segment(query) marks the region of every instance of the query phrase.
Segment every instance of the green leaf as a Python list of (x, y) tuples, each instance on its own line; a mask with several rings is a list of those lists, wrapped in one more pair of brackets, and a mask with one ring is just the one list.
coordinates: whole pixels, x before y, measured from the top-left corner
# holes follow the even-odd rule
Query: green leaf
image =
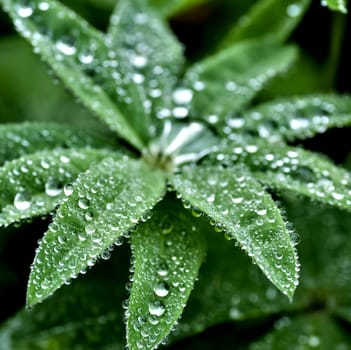
[(93, 111), (114, 130), (136, 147), (141, 149), (143, 144), (141, 138), (134, 129), (135, 116), (126, 114), (132, 120), (128, 121), (121, 113), (128, 112), (129, 97), (120, 78), (120, 74), (116, 70), (117, 63), (114, 52), (110, 50), (102, 33), (95, 30), (84, 20), (64, 6), (53, 0), (48, 0), (44, 4), (39, 0), (35, 0), (28, 3), (16, 0), (1, 0), (5, 10), (9, 13), (16, 26), (17, 30), (33, 45), (35, 49), (51, 67), (55, 72), (86, 106)]
[[(172, 92), (184, 63), (183, 50), (181, 46), (169, 29), (166, 23), (155, 10), (151, 9), (144, 0), (120, 0), (110, 22), (109, 33), (111, 44), (119, 59), (119, 71), (123, 73), (123, 78), (129, 80), (128, 89), (133, 101), (129, 113), (138, 115), (139, 129), (149, 130), (151, 116), (163, 117), (166, 112), (171, 113), (172, 101)], [(145, 100), (150, 104), (145, 108)]]
[(200, 118), (205, 120), (210, 123), (223, 122), (227, 116), (242, 109), (247, 104), (251, 101), (258, 91), (260, 91), (265, 83), (277, 75), (287, 70), (297, 54), (294, 47), (284, 47), (271, 43), (266, 42), (262, 41), (251, 41), (238, 44), (221, 52), (216, 55), (196, 64), (187, 71), (184, 84), (194, 90), (191, 113), (194, 118)]
[(0, 326), (0, 342), (2, 350), (57, 350), (62, 349), (83, 350), (123, 350), (125, 341), (125, 329), (123, 321), (123, 310), (121, 305), (125, 297), (125, 284), (128, 279), (128, 269), (121, 269), (121, 266), (127, 267), (129, 262), (129, 251), (120, 247), (119, 254), (115, 254), (109, 261), (105, 261), (97, 266), (91, 271), (60, 290), (43, 303), (34, 307), (30, 310), (22, 310)]
[(237, 240), (241, 246), (274, 284), (285, 294), (291, 298), (298, 283), (298, 272), (299, 268), (295, 251), (285, 224), (276, 205), (271, 198), (245, 168), (239, 166), (225, 169), (217, 166), (187, 168), (180, 174), (174, 177), (173, 183), (176, 190), (181, 196), (198, 210), (205, 213), (212, 219), (219, 230), (224, 230), (228, 238)]
[(314, 95), (282, 99), (277, 100), (259, 105), (244, 113), (242, 118), (236, 117), (228, 120), (229, 124), (234, 126), (234, 131), (239, 131), (248, 132), (252, 135), (256, 135), (267, 140), (279, 139), (283, 138), (289, 141), (312, 137), (318, 133), (322, 133), (330, 128), (347, 126), (351, 125), (351, 98), (348, 96), (341, 96), (330, 94)]
[(338, 11), (345, 14), (345, 13), (349, 12), (347, 10), (347, 0), (321, 0), (322, 7), (323, 6), (327, 6), (332, 10)]
[[(115, 157), (106, 159), (100, 163), (92, 167), (78, 178), (68, 199), (61, 205), (53, 222), (42, 240), (33, 263), (27, 293), (27, 304), (32, 305), (43, 300), (71, 278), (77, 277), (78, 273), (83, 272), (88, 266), (92, 266), (99, 257), (104, 257), (109, 254), (109, 248), (124, 235), (128, 234), (140, 220), (144, 218), (163, 195), (165, 190), (165, 181), (162, 174), (148, 167), (144, 163), (116, 155)], [(51, 254), (47, 255), (48, 250)]]
[(351, 200), (350, 196), (351, 184), (351, 178), (349, 172), (341, 168), (336, 166), (325, 157), (296, 147), (291, 147), (280, 144), (274, 145), (263, 143), (249, 144), (244, 147), (239, 147), (236, 145), (222, 153), (220, 157), (224, 163), (231, 163), (244, 162), (261, 182), (270, 187), (278, 190), (291, 191), (309, 198), (313, 200), (331, 205), (346, 210), (351, 210)]
[(173, 201), (169, 200), (161, 203), (156, 209), (151, 219), (144, 224), (140, 225), (137, 231), (132, 233), (131, 238), (135, 269), (129, 304), (127, 326), (128, 344), (130, 349), (154, 349), (168, 335), (180, 316), (182, 312), (197, 277), (199, 268), (205, 256), (205, 245), (202, 228), (191, 214), (186, 212), (182, 206)]
[(153, 6), (160, 12), (168, 17), (174, 15), (192, 8), (193, 7), (209, 2), (209, 0), (149, 0), (149, 3)]
[(79, 174), (88, 169), (91, 163), (101, 160), (111, 154), (111, 152), (100, 150), (78, 149), (70, 149), (68, 150), (61, 150), (45, 151), (27, 155), (6, 163), (0, 169), (0, 206), (1, 210), (0, 217), (0, 226), (6, 226), (17, 221), (46, 214), (54, 210), (64, 197), (64, 185), (74, 181)]
[(33, 123), (7, 124), (0, 125), (0, 165), (3, 165), (5, 161), (9, 161), (30, 153), (58, 148), (62, 149), (67, 148), (96, 147), (108, 147), (113, 144), (112, 140), (94, 134), (85, 130), (70, 128), (66, 126), (50, 123)]
[(311, 0), (261, 0), (255, 3), (248, 12), (244, 14), (229, 32), (222, 42), (222, 46), (228, 46), (243, 40), (258, 38), (267, 38), (279, 42), (285, 41), (298, 24), (311, 2)]
[(289, 350), (312, 349), (317, 348), (322, 350), (337, 349), (349, 349), (351, 345), (350, 337), (347, 332), (340, 327), (334, 320), (329, 318), (327, 314), (319, 313), (311, 314), (309, 315), (291, 318), (287, 317), (283, 317), (276, 322), (274, 330), (266, 335), (263, 339), (252, 344), (249, 348), (251, 350), (260, 350), (283, 349), (289, 348)]
[(310, 298), (303, 286), (298, 286), (292, 303), (271, 284), (247, 255), (236, 246), (219, 237), (213, 233), (213, 229), (207, 222), (207, 226), (203, 225), (202, 230), (208, 240), (208, 246), (206, 260), (200, 270), (199, 279), (194, 290), (191, 295), (179, 325), (171, 336), (171, 340), (178, 339), (200, 333), (214, 325), (234, 321), (238, 322), (245, 320), (261, 319), (266, 316), (284, 312), (285, 311), (296, 312), (309, 306)]

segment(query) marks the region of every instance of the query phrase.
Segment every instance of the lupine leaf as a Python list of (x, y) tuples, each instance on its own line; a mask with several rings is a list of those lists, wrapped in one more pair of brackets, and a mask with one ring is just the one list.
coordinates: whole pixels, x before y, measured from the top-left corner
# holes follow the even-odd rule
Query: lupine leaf
[(220, 52), (216, 55), (196, 64), (187, 71), (185, 78), (185, 85), (194, 90), (191, 114), (194, 118), (201, 118), (211, 123), (223, 122), (227, 116), (242, 109), (262, 88), (264, 84), (278, 74), (282, 73), (290, 66), (296, 55), (296, 50), (292, 47), (284, 47), (266, 42), (262, 41), (252, 41), (240, 43)]
[(322, 350), (337, 349), (349, 349), (351, 345), (351, 341), (348, 333), (341, 328), (334, 320), (329, 318), (327, 314), (319, 313), (291, 318), (285, 316), (276, 322), (274, 331), (269, 333), (261, 340), (250, 345), (249, 350), (260, 350), (283, 349), (288, 348), (292, 350), (309, 349), (317, 348)]
[(134, 273), (128, 310), (127, 333), (128, 342), (130, 350), (139, 349), (154, 349), (168, 334), (176, 323), (182, 312), (197, 277), (199, 268), (205, 256), (205, 244), (202, 229), (194, 217), (180, 205), (169, 200), (161, 203), (156, 209), (151, 219), (147, 222), (140, 225), (137, 231), (132, 233), (131, 238), (132, 249), (134, 256)]
[[(91, 168), (77, 179), (67, 201), (63, 203), (48, 231), (42, 240), (33, 263), (27, 293), (27, 304), (32, 305), (41, 301), (51, 294), (69, 279), (77, 276), (81, 271), (90, 266), (102, 255), (108, 254), (108, 250), (122, 235), (126, 235), (148, 213), (164, 194), (165, 188), (165, 182), (161, 173), (153, 170), (143, 163), (116, 155), (114, 158), (108, 158)], [(47, 251), (52, 252), (47, 255)]]
[(191, 8), (197, 5), (199, 5), (210, 1), (208, 0), (149, 0), (149, 3), (152, 5), (159, 11), (163, 14), (167, 16), (171, 16)]
[(324, 6), (327, 6), (332, 10), (338, 11), (342, 13), (347, 13), (347, 5), (348, 1), (346, 0), (321, 0), (321, 4)]
[(226, 152), (221, 152), (219, 157), (222, 162), (234, 164), (239, 161), (247, 164), (258, 179), (266, 185), (275, 189), (292, 191), (316, 201), (328, 204), (347, 210), (351, 210), (351, 198), (350, 194), (351, 186), (351, 178), (349, 172), (341, 168), (336, 166), (325, 157), (296, 147), (291, 147), (280, 144), (274, 145), (263, 143), (245, 145), (245, 147), (235, 146), (227, 148)]
[(310, 4), (311, 0), (261, 0), (253, 4), (251, 8), (235, 25), (224, 39), (222, 46), (227, 46), (240, 41), (259, 37), (262, 38), (268, 38), (280, 42), (286, 40), (298, 24)]
[(50, 123), (24, 123), (17, 124), (6, 124), (0, 125), (0, 166), (6, 161), (9, 161), (30, 153), (58, 148), (64, 149), (69, 148), (94, 147), (109, 147), (113, 145), (112, 140), (93, 134), (90, 132), (73, 128), (62, 125)]
[[(108, 261), (104, 261), (87, 274), (74, 281), (69, 287), (62, 288), (49, 299), (30, 310), (23, 310), (0, 326), (0, 342), (2, 350), (57, 350), (61, 349), (80, 350), (112, 350), (123, 350), (125, 341), (125, 333), (123, 321), (123, 311), (121, 304), (125, 298), (125, 290), (124, 286), (128, 278), (128, 269), (121, 269), (121, 266), (127, 266), (129, 262), (128, 250), (122, 248)], [(114, 278), (110, 276), (119, 276)]]
[(256, 319), (286, 311), (296, 312), (307, 307), (310, 302), (310, 297), (306, 292), (305, 286), (300, 285), (297, 289), (292, 303), (271, 284), (246, 254), (234, 245), (230, 244), (224, 239), (216, 235), (208, 224), (203, 230), (208, 240), (208, 246), (206, 260), (201, 268), (198, 281), (195, 288), (190, 297), (179, 324), (170, 340), (180, 339), (200, 333), (214, 325), (232, 321), (239, 321)]
[[(176, 78), (179, 74), (184, 62), (182, 48), (158, 13), (147, 5), (144, 0), (120, 0), (117, 5), (115, 12), (111, 18), (109, 33), (111, 44), (119, 58), (119, 70), (123, 79), (128, 81), (128, 87), (132, 100), (130, 113), (138, 115), (139, 129), (149, 130), (151, 115), (163, 118), (165, 113), (171, 113), (172, 101), (172, 92), (177, 81)], [(145, 103), (149, 104), (145, 108)]]
[(235, 126), (235, 131), (244, 131), (270, 140), (284, 138), (288, 140), (302, 139), (311, 137), (318, 133), (322, 133), (331, 128), (351, 125), (351, 98), (348, 96), (341, 96), (330, 94), (325, 94), (281, 99), (259, 105), (244, 113), (242, 117), (235, 117), (228, 121), (231, 125)]
[[(79, 98), (84, 104), (92, 110), (114, 130), (136, 147), (141, 148), (142, 144), (141, 136), (135, 132), (133, 123), (135, 115), (127, 115), (133, 119), (129, 122), (120, 112), (128, 111), (129, 97), (123, 86), (119, 86), (120, 77), (116, 70), (117, 63), (114, 53), (110, 51), (102, 34), (94, 29), (84, 20), (64, 6), (53, 0), (43, 2), (35, 0), (28, 3), (16, 0), (1, 0), (5, 10), (9, 13), (18, 30), (25, 38), (29, 40), (36, 50), (64, 82)], [(120, 110), (116, 106), (116, 101)]]
[(176, 191), (180, 193), (183, 199), (187, 201), (201, 212), (205, 213), (214, 221), (218, 228), (225, 231), (229, 239), (236, 239), (242, 247), (265, 274), (282, 292), (291, 298), (298, 282), (298, 264), (295, 251), (285, 224), (276, 205), (268, 194), (266, 194), (260, 184), (242, 167), (225, 168), (207, 166), (209, 167), (188, 168), (174, 178), (174, 184)]
[(63, 150), (45, 151), (27, 155), (6, 163), (0, 169), (0, 206), (1, 210), (0, 217), (0, 226), (6, 226), (17, 221), (49, 213), (61, 202), (64, 196), (64, 185), (74, 181), (79, 174), (88, 169), (91, 163), (98, 161), (114, 153), (102, 150), (76, 149), (72, 148), (68, 150)]

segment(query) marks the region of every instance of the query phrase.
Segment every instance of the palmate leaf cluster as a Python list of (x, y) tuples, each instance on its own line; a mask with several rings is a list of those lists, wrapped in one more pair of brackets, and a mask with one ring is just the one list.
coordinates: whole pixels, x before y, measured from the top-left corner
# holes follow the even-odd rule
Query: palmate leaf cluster
[[(97, 268), (113, 275), (108, 285), (101, 283), (101, 274), (90, 272), (68, 288), (63, 288), (42, 304), (21, 313), (2, 328), (0, 340), (6, 349), (57, 348), (73, 348), (82, 336), (87, 343), (84, 348), (122, 348), (124, 344), (121, 301), (125, 295), (115, 287), (114, 278), (127, 282), (123, 240), (128, 240), (132, 250), (131, 276), (128, 282), (129, 300), (123, 303), (128, 347), (132, 349), (153, 349), (159, 346), (176, 326), (188, 299), (192, 312), (185, 313), (172, 339), (180, 339), (218, 323), (289, 311), (293, 313), (311, 306), (309, 298), (322, 282), (312, 277), (312, 285), (302, 279), (301, 290), (307, 290), (306, 296), (298, 290), (294, 304), (288, 304), (299, 282), (300, 265), (296, 249), (296, 235), (275, 195), (282, 193), (294, 194), (346, 211), (351, 209), (351, 177), (347, 171), (335, 165), (324, 156), (291, 146), (289, 142), (307, 138), (332, 128), (351, 124), (351, 97), (332, 94), (320, 94), (276, 100), (250, 106), (254, 98), (271, 79), (287, 72), (297, 56), (297, 48), (282, 43), (297, 24), (310, 1), (259, 1), (224, 40), (219, 51), (199, 62), (186, 67), (182, 47), (172, 34), (158, 11), (143, 0), (119, 0), (106, 33), (98, 31), (71, 10), (54, 0), (0, 0), (19, 32), (32, 43), (36, 51), (77, 98), (110, 128), (113, 136), (49, 123), (8, 124), (0, 126), (0, 226), (4, 226), (52, 213), (53, 219), (36, 252), (28, 284), (27, 305), (32, 306), (41, 302), (101, 260), (110, 260)], [(277, 348), (299, 328), (306, 330), (304, 341), (312, 347), (327, 328), (342, 346), (345, 336), (323, 312), (306, 317), (302, 316), (278, 320), (276, 330), (263, 339), (251, 345), (252, 349)], [(330, 285), (337, 301), (332, 314), (350, 321), (346, 285)], [(307, 240), (301, 254), (305, 262), (313, 244)], [(299, 222), (298, 206), (287, 201), (295, 221)], [(277, 13), (272, 22), (262, 23), (266, 11)], [(105, 289), (111, 289), (112, 301), (107, 305), (104, 295)], [(89, 308), (87, 288), (97, 303)], [(54, 315), (50, 312), (57, 302), (63, 307)], [(325, 253), (340, 246), (340, 241), (334, 241)], [(348, 254), (345, 246), (339, 262)], [(330, 226), (339, 224), (330, 218)], [(254, 264), (247, 264), (248, 256)]]

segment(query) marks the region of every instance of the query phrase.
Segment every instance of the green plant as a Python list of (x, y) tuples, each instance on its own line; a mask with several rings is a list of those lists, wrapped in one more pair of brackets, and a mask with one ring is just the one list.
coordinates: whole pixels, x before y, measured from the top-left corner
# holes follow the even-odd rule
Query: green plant
[[(128, 349), (154, 349), (163, 341), (177, 323), (192, 290), (208, 248), (207, 266), (209, 287), (197, 286), (210, 294), (209, 303), (216, 303), (216, 278), (226, 280), (226, 265), (231, 255), (236, 262), (244, 261), (244, 273), (237, 272), (238, 289), (265, 286), (254, 267), (245, 267), (246, 259), (234, 246), (240, 246), (276, 287), (291, 299), (298, 284), (299, 264), (295, 248), (296, 237), (293, 229), (272, 196), (282, 191), (295, 194), (344, 210), (350, 210), (351, 177), (346, 170), (336, 166), (325, 157), (287, 144), (323, 132), (329, 128), (351, 124), (351, 97), (323, 94), (280, 99), (247, 107), (267, 82), (287, 71), (298, 55), (295, 47), (281, 44), (297, 24), (310, 1), (260, 1), (241, 24), (230, 32), (217, 53), (186, 68), (181, 46), (169, 30), (159, 12), (142, 0), (119, 0), (106, 35), (102, 34), (69, 9), (56, 1), (0, 0), (20, 33), (32, 43), (35, 49), (72, 92), (110, 128), (110, 134), (70, 128), (48, 123), (7, 124), (0, 127), (1, 226), (5, 226), (38, 216), (55, 212), (53, 220), (41, 241), (32, 266), (27, 293), (27, 307), (39, 303), (93, 265), (100, 259), (109, 259), (115, 246), (120, 246), (124, 238), (129, 238), (133, 256), (132, 261), (129, 302), (125, 306)], [(202, 308), (198, 316), (195, 312), (175, 336), (184, 337), (226, 320), (222, 310), (204, 318), (204, 300), (195, 295)], [(58, 296), (66, 307), (79, 305), (83, 290), (97, 299), (105, 297), (99, 286), (101, 275), (91, 276), (92, 283), (80, 282)], [(93, 310), (87, 325), (95, 324), (95, 332), (86, 348), (94, 348), (104, 337), (104, 324), (116, 321), (116, 314), (99, 317), (101, 310), (96, 299), (97, 316)], [(268, 287), (268, 299), (274, 300), (274, 305), (263, 304), (268, 314), (284, 309), (299, 310), (309, 303), (302, 297), (290, 307)], [(57, 339), (29, 344), (27, 348), (71, 348), (79, 337), (78, 333)], [(54, 297), (36, 308), (38, 329), (54, 307)], [(107, 334), (104, 348), (122, 346)], [(230, 310), (231, 319), (241, 319), (243, 312), (233, 306)], [(17, 326), (14, 320), (0, 336), (8, 342), (8, 333)], [(218, 294), (223, 299), (233, 297), (233, 289)], [(269, 339), (252, 346), (258, 349), (270, 346)], [(316, 315), (316, 324), (330, 322), (322, 316)], [(271, 22), (264, 13), (277, 13)], [(307, 320), (296, 320), (296, 328)], [(122, 293), (118, 290), (115, 297), (120, 300)], [(122, 331), (116, 327), (116, 337)]]

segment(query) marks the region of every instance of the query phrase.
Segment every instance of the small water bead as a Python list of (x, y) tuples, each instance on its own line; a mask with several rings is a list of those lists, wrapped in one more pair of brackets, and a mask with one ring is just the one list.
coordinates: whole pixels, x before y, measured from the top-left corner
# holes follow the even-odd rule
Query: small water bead
[(255, 211), (257, 215), (262, 216), (266, 215), (267, 214), (267, 210), (265, 209), (260, 209)]
[(319, 347), (320, 343), (320, 340), (318, 336), (314, 335), (313, 335), (309, 337), (308, 341), (308, 345), (311, 347)]
[(71, 195), (72, 195), (73, 191), (74, 191), (73, 186), (72, 184), (66, 184), (64, 187), (64, 193), (67, 197)]
[(159, 297), (166, 297), (169, 293), (169, 286), (164, 282), (160, 282), (155, 285), (154, 290), (155, 295)]
[(186, 118), (187, 117), (189, 112), (188, 108), (184, 107), (174, 107), (172, 111), (174, 117), (180, 119)]
[(88, 224), (85, 228), (85, 232), (89, 235), (93, 235), (96, 231), (96, 229), (92, 224)]
[(76, 54), (77, 50), (75, 46), (67, 42), (62, 40), (58, 40), (55, 45), (58, 50), (65, 55), (70, 56)]
[(148, 310), (151, 315), (154, 316), (160, 317), (161, 316), (165, 313), (166, 309), (162, 302), (158, 300), (151, 302), (148, 306)]
[(143, 83), (145, 79), (144, 75), (138, 73), (134, 73), (136, 74), (133, 74), (132, 79), (135, 84), (141, 84)]
[(148, 61), (146, 57), (139, 55), (135, 55), (131, 60), (133, 66), (137, 68), (143, 68), (147, 65)]
[(291, 18), (297, 17), (302, 13), (302, 9), (300, 5), (295, 3), (291, 4), (287, 7), (286, 12), (289, 17), (293, 17)]
[(50, 7), (50, 4), (48, 2), (42, 1), (44, 2), (40, 2), (38, 5), (39, 10), (43, 11), (47, 11)]
[(160, 264), (157, 270), (157, 274), (162, 277), (164, 277), (168, 275), (169, 271), (169, 269), (166, 263), (160, 263)]
[(33, 13), (33, 8), (29, 5), (22, 5), (18, 7), (17, 10), (18, 15), (23, 18), (27, 18), (31, 16)]
[(62, 192), (62, 187), (60, 183), (55, 179), (50, 179), (46, 182), (45, 187), (45, 192), (48, 196), (53, 197), (55, 197), (61, 194)]
[(32, 198), (30, 194), (26, 192), (20, 192), (16, 194), (14, 200), (14, 205), (17, 209), (22, 210), (24, 210), (29, 209), (32, 203)]
[(80, 198), (78, 202), (78, 206), (82, 209), (85, 210), (89, 208), (90, 202), (87, 198)]
[(189, 89), (185, 88), (178, 88), (180, 89), (176, 89), (173, 93), (173, 100), (176, 104), (183, 105), (190, 103), (193, 97), (193, 91)]
[(78, 57), (79, 61), (83, 64), (91, 64), (93, 62), (94, 58), (94, 56), (92, 54), (88, 53), (80, 53)]

